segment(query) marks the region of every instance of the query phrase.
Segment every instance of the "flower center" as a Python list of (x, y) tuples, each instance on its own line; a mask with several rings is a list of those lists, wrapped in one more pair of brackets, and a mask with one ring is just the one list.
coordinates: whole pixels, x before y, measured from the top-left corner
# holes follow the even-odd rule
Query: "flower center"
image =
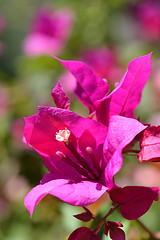
[(55, 137), (57, 141), (64, 142), (68, 142), (68, 139), (70, 135), (70, 131), (66, 128), (63, 130), (59, 130), (59, 132), (56, 132), (56, 133)]
[(86, 150), (90, 157), (92, 161), (94, 166), (97, 171), (95, 174), (95, 172), (91, 167), (84, 157), (78, 152), (74, 145), (72, 141), (69, 140), (69, 139), (71, 132), (65, 126), (65, 129), (63, 130), (58, 130), (60, 131), (56, 132), (55, 137), (57, 141), (64, 142), (65, 145), (72, 154), (73, 154), (77, 161), (77, 163), (74, 162), (74, 160), (66, 155), (59, 151), (56, 152), (56, 155), (60, 158), (64, 160), (67, 164), (71, 165), (82, 175), (93, 180), (98, 179), (97, 173), (100, 168), (98, 167), (97, 166), (95, 162), (95, 157), (93, 151), (91, 147), (87, 147), (87, 149)]

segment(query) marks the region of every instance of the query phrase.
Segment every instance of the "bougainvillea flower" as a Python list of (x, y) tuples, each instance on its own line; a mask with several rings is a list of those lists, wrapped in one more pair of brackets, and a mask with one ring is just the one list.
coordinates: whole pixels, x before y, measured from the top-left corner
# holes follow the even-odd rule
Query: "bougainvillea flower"
[(58, 59), (62, 64), (66, 68), (73, 74), (77, 81), (77, 87), (75, 92), (79, 98), (89, 109), (90, 113), (96, 111), (97, 119), (104, 124), (107, 125), (109, 120), (112, 115), (119, 115), (129, 117), (134, 117), (134, 112), (140, 101), (142, 91), (150, 75), (151, 69), (151, 65), (150, 61), (151, 53), (150, 54), (137, 58), (131, 61), (126, 72), (118, 85), (111, 94), (108, 95), (109, 90), (109, 86), (104, 80), (99, 77), (85, 64), (81, 62), (75, 61), (66, 61)]
[(148, 127), (143, 133), (142, 140), (141, 138), (140, 144), (140, 148), (141, 150), (139, 154), (138, 153), (138, 158), (141, 162), (146, 161), (160, 161), (160, 126), (150, 126), (152, 127)]
[(104, 233), (107, 237), (109, 232), (110, 236), (110, 238), (113, 240), (125, 240), (125, 234), (123, 230), (119, 228), (124, 226), (121, 224), (123, 223), (117, 222), (107, 221), (106, 225), (105, 223), (105, 228)]
[[(41, 155), (44, 162), (50, 173), (46, 174), (41, 181), (41, 183), (29, 192), (25, 199), (25, 205), (32, 215), (34, 208), (43, 197), (48, 193), (56, 196), (69, 204), (81, 206), (86, 206), (94, 202), (106, 191), (116, 186), (113, 181), (113, 177), (120, 169), (122, 165), (122, 152), (124, 147), (132, 141), (137, 134), (145, 129), (144, 125), (134, 119), (125, 118), (120, 116), (112, 116), (109, 128), (102, 124), (93, 120), (84, 118), (64, 108), (40, 107), (38, 114), (25, 119), (24, 140), (31, 146)], [(66, 96), (62, 93), (62, 89), (59, 82), (55, 89), (60, 88), (59, 92), (62, 99), (62, 103), (67, 102)], [(129, 134), (125, 134), (128, 129)], [(114, 136), (115, 140), (110, 136)], [(118, 132), (119, 129), (119, 134), (114, 132)], [(54, 89), (52, 93), (53, 96)], [(61, 105), (66, 106), (66, 104)]]
[(146, 213), (151, 206), (153, 202), (154, 201), (158, 201), (159, 193), (159, 188), (154, 187), (154, 188), (138, 186), (125, 186), (127, 187), (119, 188), (114, 188), (109, 191), (110, 197), (113, 202), (117, 204), (119, 204), (121, 213), (123, 217), (129, 220), (137, 219), (141, 216)]
[(92, 232), (89, 228), (85, 227), (81, 227), (77, 229), (73, 232), (72, 233), (69, 237), (68, 240), (100, 240), (100, 239), (96, 234), (96, 232), (95, 234), (93, 230)]
[(30, 32), (26, 38), (25, 38), (23, 46), (23, 50), (26, 55), (33, 56), (45, 55), (52, 54), (59, 55), (62, 51), (68, 39), (72, 29), (73, 23), (73, 14), (71, 10), (69, 9), (62, 9), (52, 12), (48, 9), (42, 9), (44, 8), (40, 9), (33, 22), (32, 23)]
[(118, 66), (116, 58), (116, 53), (112, 50), (105, 47), (101, 47), (97, 48), (94, 48), (86, 49), (82, 55), (82, 60), (92, 68), (97, 75), (108, 80), (111, 83), (115, 82), (119, 80), (121, 75), (122, 75), (122, 71), (120, 67)]

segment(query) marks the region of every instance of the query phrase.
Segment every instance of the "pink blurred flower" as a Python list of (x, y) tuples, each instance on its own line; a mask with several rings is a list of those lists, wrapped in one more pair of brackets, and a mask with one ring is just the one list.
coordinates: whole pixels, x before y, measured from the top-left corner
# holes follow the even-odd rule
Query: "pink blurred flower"
[(33, 56), (46, 55), (50, 55), (52, 54), (57, 55), (61, 54), (62, 51), (66, 44), (69, 37), (70, 36), (73, 25), (73, 12), (69, 9), (62, 9), (52, 12), (48, 9), (41, 8), (38, 12), (35, 18), (32, 23), (30, 32), (26, 38), (25, 39), (23, 45), (23, 50), (26, 55)]
[(137, 9), (137, 16), (141, 26), (140, 30), (139, 28), (140, 34), (142, 34), (145, 39), (152, 40), (159, 40), (160, 38), (160, 4), (159, 0), (145, 0), (147, 1), (142, 1), (139, 5)]
[(10, 201), (17, 201), (21, 200), (24, 196), (26, 191), (29, 187), (29, 183), (28, 183), (27, 179), (22, 176), (14, 175), (16, 176), (13, 176), (8, 180), (3, 189), (3, 192), (5, 196)]
[(116, 53), (112, 50), (105, 47), (98, 47), (100, 48), (86, 49), (82, 55), (82, 60), (91, 67), (96, 74), (102, 78), (103, 78), (107, 79), (110, 83), (118, 82), (122, 75), (122, 69), (118, 66), (117, 62), (117, 58)]
[(155, 69), (153, 72), (152, 77), (152, 84), (154, 88), (155, 93), (157, 93), (157, 95), (160, 95), (160, 63), (159, 65), (159, 69)]
[(10, 131), (11, 134), (13, 138), (13, 144), (18, 148), (23, 149), (27, 147), (26, 144), (24, 144), (22, 140), (23, 140), (23, 136), (24, 122), (22, 119), (17, 119), (19, 118), (15, 119), (11, 122)]
[(150, 117), (147, 121), (147, 122), (153, 126), (153, 125), (157, 125), (156, 126), (160, 124), (160, 113), (158, 112), (156, 113), (155, 113), (151, 116)]
[(136, 184), (146, 186), (155, 186), (160, 187), (160, 171), (155, 165), (151, 164), (147, 164), (138, 166), (132, 171), (132, 176), (135, 183)]

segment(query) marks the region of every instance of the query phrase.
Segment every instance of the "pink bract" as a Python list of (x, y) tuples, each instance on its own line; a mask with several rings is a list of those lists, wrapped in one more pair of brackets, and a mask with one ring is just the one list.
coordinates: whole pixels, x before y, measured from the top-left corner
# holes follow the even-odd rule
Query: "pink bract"
[[(107, 96), (97, 101), (97, 116), (98, 120), (102, 122), (107, 125), (108, 125), (108, 121), (111, 116), (114, 115), (119, 115), (127, 117), (131, 117), (134, 118), (134, 112), (136, 108), (140, 102), (143, 89), (150, 75), (151, 71), (151, 64), (150, 60), (151, 54), (149, 54), (135, 59), (131, 61), (126, 72), (122, 78), (119, 85)], [(106, 109), (105, 111), (103, 110)]]
[(105, 178), (105, 182), (108, 186), (109, 185), (114, 176), (122, 167), (123, 162), (122, 149), (124, 149), (139, 133), (143, 131), (146, 127), (138, 121), (134, 119), (124, 117), (120, 116), (112, 116), (109, 123), (108, 132), (103, 148), (104, 156), (105, 167), (106, 165), (104, 172)]
[(139, 154), (138, 153), (138, 158), (141, 162), (146, 161), (160, 161), (160, 126), (150, 126), (152, 127), (148, 127), (143, 133), (143, 136), (141, 140), (140, 145), (141, 150)]
[(70, 71), (76, 79), (77, 83), (76, 87), (75, 92), (84, 105), (86, 105), (91, 113), (91, 112), (95, 111), (96, 107), (95, 105), (96, 101), (104, 97), (109, 91), (109, 85), (102, 79), (93, 72), (91, 68), (84, 63), (83, 62), (75, 61), (66, 61), (59, 59), (55, 57), (58, 61), (60, 61), (62, 65)]
[(70, 36), (73, 25), (73, 12), (69, 9), (62, 9), (52, 12), (48, 9), (41, 8), (38, 12), (35, 18), (32, 23), (31, 27), (31, 31), (25, 39), (23, 45), (23, 50), (25, 54), (34, 57), (34, 56), (55, 54), (57, 55), (61, 54), (61, 53), (63, 49), (66, 44), (69, 37)]

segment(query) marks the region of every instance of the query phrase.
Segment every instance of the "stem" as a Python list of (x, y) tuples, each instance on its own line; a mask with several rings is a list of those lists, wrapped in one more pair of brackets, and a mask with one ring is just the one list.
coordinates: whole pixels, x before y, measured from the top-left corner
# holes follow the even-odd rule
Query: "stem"
[(129, 153), (125, 153), (126, 155), (133, 156), (138, 156), (135, 154)]
[(100, 229), (103, 224), (103, 221), (101, 221), (93, 231), (95, 234), (99, 234), (98, 233)]
[(112, 214), (119, 206), (120, 205), (114, 206), (112, 204), (111, 208), (107, 214), (102, 218), (93, 217), (93, 219), (100, 220), (101, 222), (105, 222), (106, 218)]
[(114, 212), (119, 206), (120, 205), (113, 206), (115, 205), (112, 205), (110, 211), (103, 217), (103, 221), (104, 220)]
[(157, 238), (154, 233), (151, 233), (153, 232), (149, 229), (148, 228), (148, 227), (143, 224), (145, 223), (143, 223), (138, 219), (136, 219), (136, 222), (149, 234), (151, 238), (156, 240), (160, 240), (160, 238)]
[(128, 149), (126, 150), (125, 150), (122, 152), (126, 154), (127, 153), (139, 153), (140, 151), (141, 150)]

